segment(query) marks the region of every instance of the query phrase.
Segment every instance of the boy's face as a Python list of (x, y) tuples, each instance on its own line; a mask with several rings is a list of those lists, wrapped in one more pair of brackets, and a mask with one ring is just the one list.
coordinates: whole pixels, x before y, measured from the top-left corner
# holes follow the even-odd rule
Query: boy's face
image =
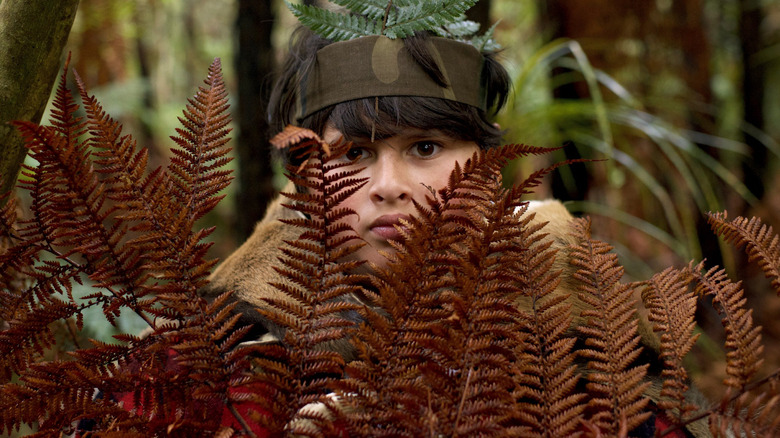
[[(391, 252), (393, 249), (388, 240), (399, 240), (401, 236), (394, 226), (400, 219), (416, 214), (412, 199), (425, 205), (426, 195), (431, 196), (430, 188), (436, 191), (446, 186), (450, 174), (457, 162), (463, 164), (479, 149), (475, 142), (454, 139), (436, 130), (407, 129), (398, 135), (373, 142), (356, 140), (343, 159), (350, 162), (350, 166), (366, 167), (357, 177), (368, 177), (366, 185), (343, 202), (342, 206), (353, 210), (358, 214), (347, 217), (347, 221), (366, 243), (352, 258), (365, 260), (379, 266), (387, 265), (387, 259), (379, 251)], [(323, 140), (331, 144), (337, 143), (343, 134), (329, 125), (323, 133)]]

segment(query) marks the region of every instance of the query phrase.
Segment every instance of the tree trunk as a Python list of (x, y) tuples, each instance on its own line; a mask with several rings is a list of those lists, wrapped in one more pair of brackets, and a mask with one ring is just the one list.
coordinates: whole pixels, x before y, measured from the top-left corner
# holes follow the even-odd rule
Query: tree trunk
[(238, 81), (238, 101), (237, 122), (239, 131), (236, 148), (238, 159), (237, 227), (236, 239), (242, 241), (251, 234), (255, 223), (262, 218), (268, 203), (274, 195), (273, 176), (269, 143), (269, 129), (266, 116), (266, 108), (275, 65), (273, 48), (271, 42), (272, 25), (274, 17), (270, 0), (239, 0), (238, 15), (236, 25), (239, 34), (236, 61), (236, 69)]
[[(609, 0), (546, 0), (537, 2), (551, 40), (557, 38), (571, 38), (581, 43), (593, 67), (618, 77), (622, 86), (641, 99), (658, 86), (658, 78), (671, 75), (680, 79), (690, 93), (686, 97), (698, 103), (709, 104), (711, 100), (710, 81), (711, 48), (707, 36), (703, 0), (688, 0), (663, 3), (650, 1), (616, 2)], [(584, 199), (589, 189), (587, 175), (577, 174), (578, 187), (571, 188), (561, 182), (557, 175), (553, 179), (553, 195), (565, 199)], [(672, 111), (661, 115), (666, 121), (695, 130), (713, 123), (699, 114)], [(589, 95), (586, 83), (582, 81), (558, 87), (555, 91), (557, 97), (575, 99)], [(623, 50), (618, 42), (629, 42), (633, 50)], [(633, 68), (634, 73), (619, 76), (620, 72)], [(574, 171), (584, 167), (574, 166)]]
[(61, 53), (65, 45), (78, 8), (79, 0), (1, 0), (0, 6), (0, 193), (6, 193), (13, 185), (26, 152), (21, 137), (8, 122), (16, 120), (31, 121), (39, 124), (49, 98), (60, 64)]
[[(740, 28), (739, 32), (742, 49), (742, 66), (743, 70), (742, 87), (742, 92), (744, 111), (744, 119), (746, 123), (759, 129), (763, 129), (765, 124), (764, 115), (765, 70), (764, 64), (755, 62), (756, 55), (766, 48), (763, 42), (761, 28), (762, 22), (765, 16), (761, 6), (756, 2), (741, 0)], [(743, 164), (744, 183), (757, 198), (761, 199), (765, 192), (764, 185), (768, 170), (769, 159), (767, 147), (759, 140), (753, 136), (748, 134), (745, 139), (752, 157)]]
[(482, 0), (466, 12), (467, 18), (480, 24), (480, 32), (484, 32), (492, 26), (490, 15), (492, 0)]

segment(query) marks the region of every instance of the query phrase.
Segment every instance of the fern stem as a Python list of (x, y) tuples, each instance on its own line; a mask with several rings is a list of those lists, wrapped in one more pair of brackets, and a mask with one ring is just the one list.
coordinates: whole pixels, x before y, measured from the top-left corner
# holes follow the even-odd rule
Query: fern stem
[[(128, 304), (128, 306), (153, 329), (156, 330), (156, 324), (145, 315), (141, 310), (134, 306), (133, 306), (117, 292), (110, 286), (105, 286), (105, 289), (109, 290), (114, 297), (120, 300), (124, 303)], [(82, 265), (71, 259), (65, 256), (54, 248), (49, 240), (46, 238), (46, 245), (45, 249), (50, 253), (60, 259), (65, 261), (75, 268), (76, 268), (83, 272), (90, 265)]]
[(382, 33), (384, 36), (384, 33), (387, 28), (387, 23), (389, 16), (390, 11), (393, 5), (393, 1), (389, 0), (384, 13), (382, 25)]
[(125, 303), (140, 317), (154, 330), (158, 329), (157, 328), (156, 324), (146, 315), (139, 309), (135, 306), (130, 306), (128, 300), (124, 299), (123, 297), (110, 286), (105, 286), (106, 289), (110, 291), (115, 298), (121, 300)]
[(463, 408), (465, 404), (467, 394), (470, 386), (471, 380), (473, 373), (473, 365), (469, 370), (467, 376), (466, 382), (464, 386), (463, 391), (459, 405), (453, 430), (455, 434), (454, 436), (457, 436), (457, 431), (460, 421), (462, 414)]
[(245, 433), (252, 438), (256, 438), (256, 435), (254, 434), (244, 418), (240, 414), (230, 400), (226, 400), (226, 405), (228, 409), (234, 417), (241, 425)]
[(65, 320), (65, 324), (67, 328), (68, 332), (71, 337), (75, 347), (78, 349), (82, 349), (82, 348), (78, 340), (78, 338), (75, 330), (73, 326), (73, 322), (71, 318), (69, 318)]

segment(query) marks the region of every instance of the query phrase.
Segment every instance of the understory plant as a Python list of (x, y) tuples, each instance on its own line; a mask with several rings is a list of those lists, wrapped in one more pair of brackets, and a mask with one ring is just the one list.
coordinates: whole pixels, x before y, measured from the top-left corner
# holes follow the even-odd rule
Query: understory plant
[[(702, 422), (715, 436), (773, 436), (780, 432), (776, 370), (762, 376), (762, 341), (740, 286), (719, 268), (697, 263), (669, 268), (642, 282), (623, 282), (623, 270), (608, 244), (591, 238), (588, 218), (572, 222), (565, 269), (554, 263), (562, 254), (545, 241), (544, 224), (533, 223), (524, 198), (553, 168), (538, 170), (511, 188), (504, 188), (500, 169), (510, 160), (551, 150), (518, 144), (480, 152), (452, 172), (447, 186), (416, 206), (418, 212), (405, 226), (389, 266), (364, 275), (353, 274), (358, 263), (344, 258), (363, 244), (342, 219), (355, 213), (339, 205), (365, 182), (355, 172), (339, 171), (347, 145), (326, 145), (311, 131), (291, 127), (274, 140), (305, 158), (302, 165), (288, 168), (288, 177), (304, 190), (286, 194), (290, 207), (302, 213), (287, 224), (300, 230), (300, 238), (287, 242), (278, 270), (291, 281), (276, 286), (294, 300), (270, 302), (264, 316), (286, 328), (282, 344), (238, 343), (251, 327), (240, 325), (226, 294), (209, 303), (198, 295), (216, 261), (207, 259), (209, 229), (198, 229), (197, 221), (216, 205), (231, 178), (227, 165), (228, 105), (218, 61), (213, 62), (204, 86), (187, 102), (168, 167), (148, 170), (145, 154), (77, 80), (83, 117), (62, 76), (49, 126), (16, 123), (38, 165), (26, 167), (19, 188), (30, 193), (31, 205), (21, 213), (14, 198), (9, 196), (2, 211), (2, 289), (0, 293), (0, 424), (5, 433), (30, 425), (38, 436), (60, 436), (68, 433), (133, 436), (627, 436), (654, 418), (665, 418), (667, 434)], [(727, 376), (720, 399), (698, 404), (689, 394), (692, 386), (683, 363), (696, 340), (694, 312), (702, 297), (711, 297), (726, 330)], [(714, 232), (745, 251), (780, 295), (780, 238), (758, 219), (735, 218), (719, 213), (708, 216)], [(85, 310), (98, 308), (111, 325), (122, 312), (133, 312), (149, 326), (145, 334), (119, 334), (112, 343), (79, 341)], [(639, 295), (658, 343), (643, 347)], [(353, 345), (357, 358), (348, 361), (325, 346), (343, 338)], [(78, 297), (74, 285), (88, 285), (93, 293)], [(344, 315), (358, 313), (359, 324)], [(562, 293), (562, 281), (574, 286)]]

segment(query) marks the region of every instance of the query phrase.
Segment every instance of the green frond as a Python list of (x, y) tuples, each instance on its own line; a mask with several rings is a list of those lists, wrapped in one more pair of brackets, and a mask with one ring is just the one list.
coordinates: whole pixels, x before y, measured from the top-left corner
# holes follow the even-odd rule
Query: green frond
[(458, 21), (469, 8), (476, 4), (476, 0), (437, 0), (428, 2), (414, 4), (391, 9), (383, 33), (391, 39), (407, 37), (413, 35), (415, 31), (430, 30), (439, 27), (443, 27)]
[(367, 19), (366, 17), (354, 15), (347, 15), (326, 10), (317, 7), (305, 5), (298, 5), (285, 2), (287, 6), (303, 25), (308, 27), (323, 38), (331, 40), (335, 42), (348, 40), (364, 36), (380, 34), (380, 28), (377, 22)]
[(387, 10), (388, 1), (384, 0), (332, 0), (332, 3), (343, 7), (347, 9), (352, 13), (362, 15), (372, 20), (375, 20), (381, 22), (385, 14), (386, 8)]
[(470, 43), (480, 50), (498, 50), (500, 47), (493, 38), (494, 25), (485, 35), (476, 36), (480, 24), (466, 19), (465, 12), (476, 4), (478, 0), (434, 0), (430, 1), (408, 0), (387, 1), (379, 0), (334, 0), (333, 3), (347, 10), (343, 12), (336, 12), (313, 6), (284, 2), (300, 22), (322, 37), (336, 42), (349, 40), (370, 35), (384, 35), (392, 39), (408, 37), (419, 31), (429, 31), (439, 36)]
[(495, 30), (499, 22), (496, 22), (482, 35), (475, 36), (470, 40), (471, 44), (475, 47), (481, 52), (485, 51), (492, 52), (497, 51), (501, 49), (501, 45), (495, 40), (494, 36)]
[(458, 22), (452, 23), (443, 26), (445, 33), (441, 36), (449, 36), (457, 38), (469, 37), (478, 32), (480, 26), (479, 23), (465, 19), (465, 16), (460, 16)]

